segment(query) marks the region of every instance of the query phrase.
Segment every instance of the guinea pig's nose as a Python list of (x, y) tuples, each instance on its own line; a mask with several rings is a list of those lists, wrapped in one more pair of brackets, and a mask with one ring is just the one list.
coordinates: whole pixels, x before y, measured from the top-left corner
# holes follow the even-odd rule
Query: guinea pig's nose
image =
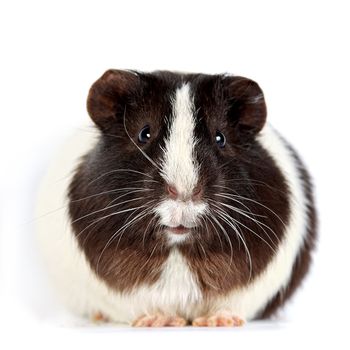
[(202, 187), (199, 185), (197, 185), (194, 189), (192, 193), (192, 200), (199, 200), (201, 198), (202, 192)]
[(169, 185), (168, 184), (167, 189), (168, 193), (170, 197), (176, 199), (178, 196), (178, 192), (175, 186)]
[[(179, 192), (176, 187), (172, 185), (168, 185), (167, 188), (168, 193), (171, 198), (176, 199), (180, 198), (180, 199), (184, 200), (188, 200), (189, 198), (189, 197), (180, 195)], [(196, 186), (193, 191), (190, 197), (190, 198), (195, 201), (200, 199), (202, 194), (202, 190), (201, 186)]]

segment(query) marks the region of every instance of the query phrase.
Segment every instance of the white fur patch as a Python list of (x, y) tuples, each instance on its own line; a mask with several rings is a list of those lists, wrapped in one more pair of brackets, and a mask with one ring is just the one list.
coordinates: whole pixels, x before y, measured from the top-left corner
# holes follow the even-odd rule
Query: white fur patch
[(290, 207), (291, 213), (290, 220), (286, 229), (284, 240), (280, 244), (276, 255), (261, 275), (245, 288), (233, 292), (223, 299), (215, 307), (219, 309), (224, 309), (230, 311), (236, 315), (248, 319), (253, 318), (276, 294), (279, 290), (287, 285), (291, 277), (292, 269), (293, 265), (302, 246), (307, 233), (307, 220), (306, 198), (303, 190), (303, 186), (298, 169), (298, 165), (290, 150), (286, 146), (280, 137), (271, 127), (267, 125), (258, 137), (258, 141), (268, 152), (274, 160), (286, 179), (290, 192)]
[(169, 199), (162, 202), (155, 209), (156, 213), (160, 216), (160, 223), (167, 226), (172, 227), (176, 227), (180, 225), (190, 228), (195, 227), (198, 223), (198, 218), (203, 215), (206, 211), (207, 205), (204, 203), (197, 203), (190, 201), (185, 202), (180, 200), (175, 200)]
[(164, 156), (162, 164), (162, 170), (161, 174), (168, 184), (175, 186), (180, 195), (185, 196), (190, 196), (197, 183), (198, 179), (199, 166), (195, 159), (194, 148), (197, 142), (194, 135), (194, 129), (195, 125), (193, 100), (191, 96), (189, 84), (184, 84), (182, 87), (176, 90), (175, 97), (173, 101), (173, 119), (170, 127), (168, 139), (165, 142)]
[[(161, 202), (154, 210), (156, 214), (160, 219), (160, 223), (165, 226), (172, 227), (176, 227), (181, 225), (188, 228), (192, 228), (198, 225), (198, 219), (206, 213), (207, 209), (207, 203), (196, 203), (192, 201), (185, 201), (168, 199)], [(166, 231), (165, 234), (167, 235), (168, 241), (170, 245), (182, 243), (191, 235), (190, 231), (187, 233), (179, 235)]]
[(148, 288), (145, 287), (137, 292), (143, 298), (150, 298), (152, 301), (153, 309), (163, 309), (168, 310), (168, 312), (174, 313), (174, 310), (178, 310), (182, 313), (186, 313), (186, 307), (190, 308), (191, 304), (195, 304), (202, 300), (202, 295), (196, 279), (190, 270), (187, 263), (180, 253), (175, 249), (173, 249), (170, 254), (163, 268), (161, 276), (159, 280), (155, 284)]
[[(169, 130), (169, 135), (165, 142), (164, 156), (162, 164), (162, 168), (161, 175), (169, 185), (175, 186), (181, 200), (165, 200), (157, 207), (155, 211), (160, 218), (161, 224), (171, 227), (175, 227), (181, 225), (191, 228), (197, 225), (199, 216), (204, 214), (207, 206), (205, 203), (195, 203), (190, 200), (193, 190), (197, 184), (199, 173), (199, 166), (195, 159), (195, 146), (197, 142), (194, 135), (195, 124), (193, 99), (191, 95), (189, 82), (177, 90), (172, 104), (173, 110), (173, 116), (172, 123)], [(184, 241), (188, 235), (177, 236), (168, 232), (169, 243), (179, 243)]]
[(179, 234), (173, 233), (167, 230), (166, 233), (168, 241), (169, 244), (172, 245), (179, 244), (185, 242), (190, 236), (190, 232), (186, 233)]

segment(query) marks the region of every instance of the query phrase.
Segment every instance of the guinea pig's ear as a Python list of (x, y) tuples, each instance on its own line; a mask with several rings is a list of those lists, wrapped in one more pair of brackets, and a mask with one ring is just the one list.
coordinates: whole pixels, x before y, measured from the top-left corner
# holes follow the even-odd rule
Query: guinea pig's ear
[(98, 127), (103, 130), (108, 130), (118, 116), (123, 114), (127, 105), (133, 98), (140, 87), (140, 79), (137, 73), (132, 71), (116, 70), (111, 69), (105, 72), (91, 87), (88, 95), (87, 104), (87, 109), (90, 116)]
[(242, 132), (250, 134), (256, 134), (262, 129), (266, 121), (267, 111), (263, 92), (257, 83), (247, 78), (236, 76), (228, 77), (229, 81), (227, 85), (227, 89), (229, 104), (229, 109), (228, 114), (230, 119), (237, 123), (238, 127)]

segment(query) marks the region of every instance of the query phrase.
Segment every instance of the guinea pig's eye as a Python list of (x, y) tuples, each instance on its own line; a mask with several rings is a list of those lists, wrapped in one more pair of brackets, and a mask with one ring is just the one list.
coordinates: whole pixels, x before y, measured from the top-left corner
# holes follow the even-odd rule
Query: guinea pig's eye
[(221, 148), (225, 147), (226, 141), (226, 139), (222, 132), (216, 131), (215, 142), (216, 140), (217, 145)]
[(149, 140), (151, 136), (150, 132), (150, 128), (147, 124), (145, 127), (144, 126), (140, 132), (139, 131), (138, 139), (140, 143), (145, 143)]

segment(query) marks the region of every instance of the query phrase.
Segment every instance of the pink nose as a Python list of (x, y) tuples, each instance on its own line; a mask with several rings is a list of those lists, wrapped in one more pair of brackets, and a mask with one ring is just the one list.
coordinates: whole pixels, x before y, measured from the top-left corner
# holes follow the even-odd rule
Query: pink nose
[(198, 186), (195, 187), (192, 193), (192, 199), (195, 200), (199, 200), (201, 198), (202, 192), (202, 187), (198, 185)]
[[(178, 199), (181, 196), (175, 186), (171, 185), (168, 185), (167, 188), (168, 193), (170, 197), (174, 199)], [(196, 200), (200, 199), (202, 194), (202, 190), (201, 186), (196, 186), (192, 193), (191, 198), (192, 200)], [(187, 198), (183, 198), (181, 199), (185, 199)]]
[(178, 196), (178, 192), (175, 186), (168, 185), (167, 188), (168, 192), (170, 197), (176, 199)]

